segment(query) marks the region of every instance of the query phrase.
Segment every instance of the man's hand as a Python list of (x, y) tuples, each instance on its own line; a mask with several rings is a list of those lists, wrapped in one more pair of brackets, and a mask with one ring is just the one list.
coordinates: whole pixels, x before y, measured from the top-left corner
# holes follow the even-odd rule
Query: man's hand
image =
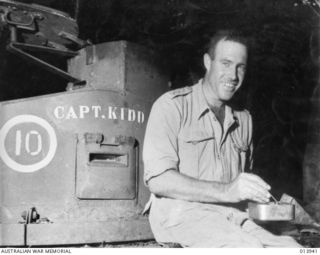
[(269, 191), (271, 187), (258, 176), (253, 174), (245, 173), (241, 173), (234, 181), (226, 185), (226, 196), (228, 201), (233, 203), (239, 202), (243, 200), (250, 200), (255, 201), (261, 203), (268, 203), (271, 195), (270, 195)]

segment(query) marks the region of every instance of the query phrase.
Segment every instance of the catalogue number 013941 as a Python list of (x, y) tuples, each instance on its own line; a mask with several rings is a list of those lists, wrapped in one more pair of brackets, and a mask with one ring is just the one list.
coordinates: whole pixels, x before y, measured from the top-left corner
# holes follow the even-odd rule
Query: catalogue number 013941
[(318, 249), (316, 248), (302, 248), (298, 251), (300, 251), (300, 254), (318, 254)]

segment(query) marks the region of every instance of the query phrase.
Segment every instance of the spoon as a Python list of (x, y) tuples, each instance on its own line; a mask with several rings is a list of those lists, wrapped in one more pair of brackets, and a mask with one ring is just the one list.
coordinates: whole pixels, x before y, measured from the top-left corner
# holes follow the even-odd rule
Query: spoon
[(280, 202), (270, 193), (269, 193), (271, 197), (275, 202), (277, 204)]

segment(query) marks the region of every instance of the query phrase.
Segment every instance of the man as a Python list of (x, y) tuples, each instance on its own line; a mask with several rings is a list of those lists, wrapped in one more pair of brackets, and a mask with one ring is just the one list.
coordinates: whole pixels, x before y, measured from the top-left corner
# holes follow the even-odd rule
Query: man
[(178, 243), (185, 247), (301, 247), (292, 238), (283, 236), (276, 236), (268, 232), (247, 218), (246, 204), (248, 200), (264, 203), (268, 202), (270, 197), (270, 186), (256, 175), (244, 172), (251, 168), (252, 132), (252, 120), (248, 111), (235, 111), (227, 104), (241, 86), (245, 76), (248, 54), (247, 42), (241, 35), (231, 31), (223, 31), (211, 38), (208, 52), (203, 56), (204, 66), (206, 70), (204, 79), (192, 87), (187, 87), (169, 92), (160, 97), (153, 105), (148, 122), (145, 138), (143, 156), (145, 167), (144, 179), (151, 192), (150, 224), (155, 237), (158, 242), (171, 242)]

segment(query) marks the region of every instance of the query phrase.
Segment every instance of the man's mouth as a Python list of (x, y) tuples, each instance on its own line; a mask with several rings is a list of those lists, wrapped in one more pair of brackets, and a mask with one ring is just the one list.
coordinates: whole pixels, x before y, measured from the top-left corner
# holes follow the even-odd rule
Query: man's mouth
[(234, 91), (236, 87), (236, 84), (228, 82), (225, 82), (224, 84), (224, 88), (229, 91)]

